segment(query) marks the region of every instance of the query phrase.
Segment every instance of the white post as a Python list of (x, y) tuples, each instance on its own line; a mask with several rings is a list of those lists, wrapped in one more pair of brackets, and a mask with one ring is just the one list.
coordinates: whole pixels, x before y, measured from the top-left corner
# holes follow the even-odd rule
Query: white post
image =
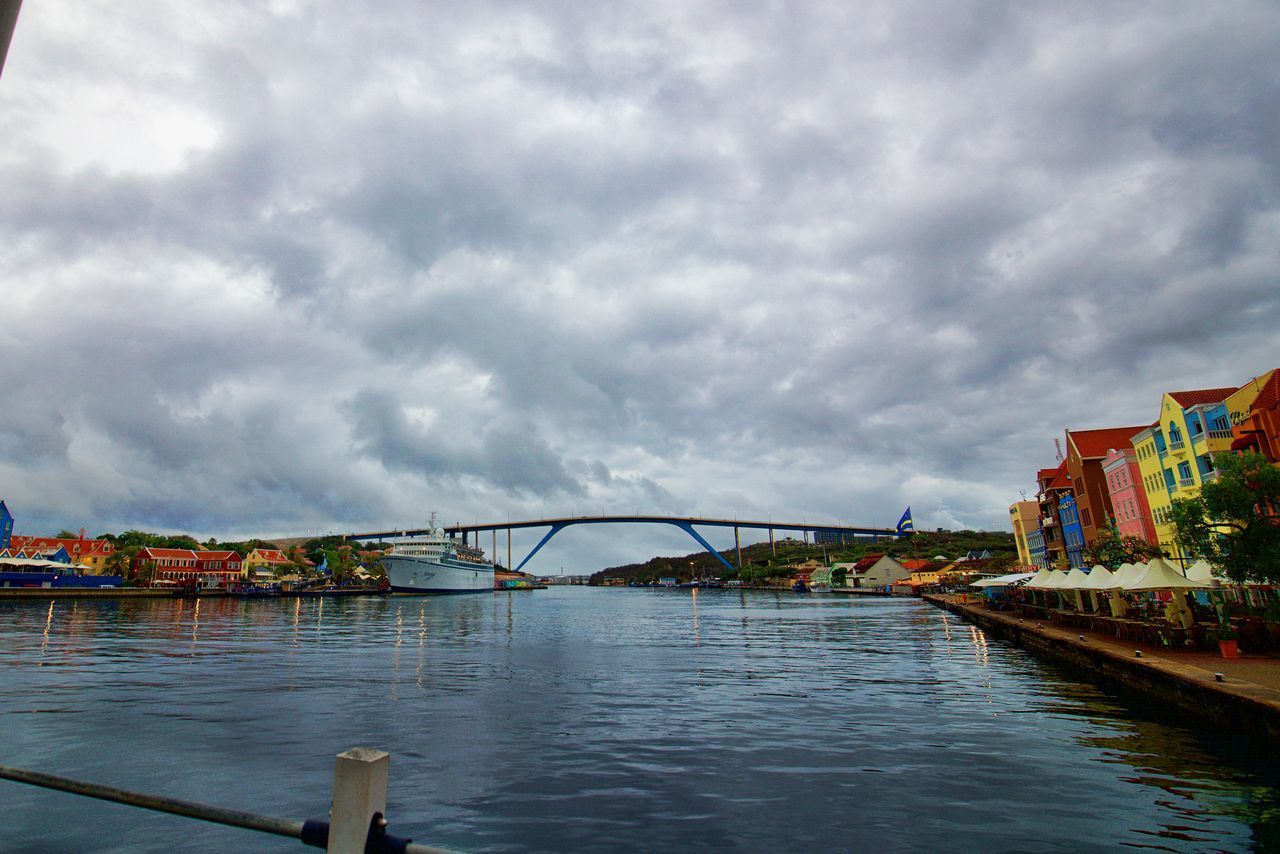
[(333, 796), (327, 850), (331, 854), (361, 854), (365, 849), (368, 832), (374, 813), (385, 813), (389, 765), (389, 753), (369, 748), (352, 748), (337, 756), (334, 773)]

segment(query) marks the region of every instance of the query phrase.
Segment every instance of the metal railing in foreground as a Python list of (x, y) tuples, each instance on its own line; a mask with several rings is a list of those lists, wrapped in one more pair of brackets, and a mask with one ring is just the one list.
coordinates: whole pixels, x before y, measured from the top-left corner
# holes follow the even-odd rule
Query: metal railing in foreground
[(335, 765), (332, 808), (329, 821), (299, 821), (272, 817), (161, 796), (140, 793), (30, 770), (0, 765), (0, 778), (21, 783), (233, 827), (297, 839), (309, 846), (325, 848), (330, 852), (370, 852), (377, 854), (442, 854), (444, 849), (414, 843), (409, 839), (388, 835), (384, 816), (390, 754), (366, 748), (354, 748), (338, 755)]

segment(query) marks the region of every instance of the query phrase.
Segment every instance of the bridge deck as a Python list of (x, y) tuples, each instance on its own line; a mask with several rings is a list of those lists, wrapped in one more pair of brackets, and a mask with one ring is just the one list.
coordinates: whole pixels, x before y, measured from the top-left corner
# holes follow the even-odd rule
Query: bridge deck
[[(875, 528), (826, 523), (791, 522), (649, 515), (603, 515), (559, 517), (530, 520), (448, 525), (442, 526), (447, 534), (548, 527), (561, 528), (577, 524), (646, 523), (650, 524), (693, 525), (725, 528), (843, 533), (867, 536), (898, 536), (899, 532), (893, 528)], [(347, 540), (362, 540), (417, 536), (430, 533), (431, 528), (406, 528), (344, 535)]]

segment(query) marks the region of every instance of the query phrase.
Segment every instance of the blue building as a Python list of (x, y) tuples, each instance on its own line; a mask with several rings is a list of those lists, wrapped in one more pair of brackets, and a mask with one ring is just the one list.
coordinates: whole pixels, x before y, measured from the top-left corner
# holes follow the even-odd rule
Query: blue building
[(1025, 535), (1031, 558), (1032, 564), (1039, 568), (1052, 569), (1051, 562), (1047, 554), (1044, 537), (1043, 530), (1038, 527), (1033, 530), (1028, 530)]
[(8, 548), (10, 545), (14, 520), (3, 500), (0, 500), (0, 549)]
[(1061, 496), (1058, 502), (1058, 513), (1062, 528), (1065, 548), (1069, 567), (1074, 568), (1084, 568), (1083, 550), (1085, 542), (1083, 528), (1080, 522), (1079, 513), (1074, 496), (1068, 493)]

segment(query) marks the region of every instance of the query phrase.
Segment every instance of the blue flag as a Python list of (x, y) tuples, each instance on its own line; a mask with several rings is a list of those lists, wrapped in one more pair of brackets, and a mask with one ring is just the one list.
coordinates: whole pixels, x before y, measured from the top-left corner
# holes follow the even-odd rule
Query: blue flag
[(914, 533), (914, 527), (910, 507), (908, 506), (897, 524), (896, 530), (899, 535)]

